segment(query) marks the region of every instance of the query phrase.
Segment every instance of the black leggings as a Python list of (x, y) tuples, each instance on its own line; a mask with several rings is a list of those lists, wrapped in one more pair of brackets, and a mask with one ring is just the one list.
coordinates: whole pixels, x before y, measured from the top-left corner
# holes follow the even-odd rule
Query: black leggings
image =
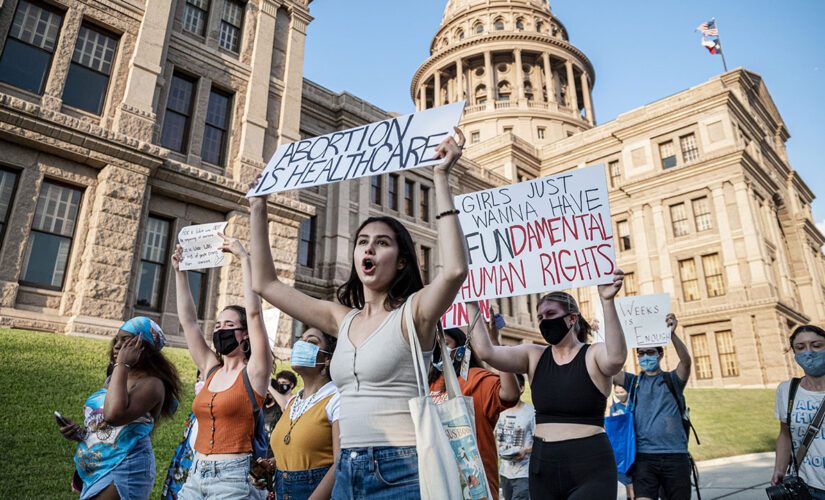
[(590, 437), (554, 442), (547, 442), (538, 438), (534, 439), (529, 468), (529, 481), (530, 497), (534, 499), (550, 500), (563, 499), (603, 499), (614, 500), (617, 495), (617, 470), (613, 450), (605, 433), (601, 433)]

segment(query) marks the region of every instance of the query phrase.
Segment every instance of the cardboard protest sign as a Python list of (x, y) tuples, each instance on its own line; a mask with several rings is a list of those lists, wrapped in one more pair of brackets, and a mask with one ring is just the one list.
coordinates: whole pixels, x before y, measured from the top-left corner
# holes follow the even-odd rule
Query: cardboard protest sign
[[(459, 302), (454, 302), (441, 318), (441, 322), (444, 329), (465, 327), (463, 326), (469, 326), (470, 320), (467, 309), (466, 304)], [(479, 307), (481, 311), (483, 321), (488, 322), (490, 317), (489, 310), (489, 300), (479, 301)]]
[(433, 160), (434, 150), (442, 140), (453, 134), (453, 127), (458, 125), (466, 102), (462, 101), (354, 128), (279, 146), (263, 171), (258, 185), (247, 193), (249, 197), (342, 181), (365, 176), (378, 175), (395, 171), (439, 164), (444, 160)]
[(469, 274), (462, 287), (459, 302), (561, 290), (585, 286), (611, 283), (616, 265), (606, 179), (603, 165), (596, 165), (535, 179), (512, 185), (456, 196), (455, 202), (469, 253)]
[(219, 249), (223, 242), (218, 233), (223, 232), (228, 223), (223, 222), (186, 226), (178, 233), (178, 240), (182, 248), (182, 261), (180, 265), (180, 270), (204, 269), (223, 266), (227, 263), (225, 255)]
[(262, 314), (270, 346), (273, 351), (277, 347), (279, 347), (277, 338), (278, 332), (278, 326), (281, 312), (278, 308), (265, 309)]
[(668, 293), (636, 296), (619, 297), (615, 299), (615, 304), (625, 337), (628, 348), (663, 346), (670, 344), (670, 331), (666, 323), (666, 317), (670, 312), (670, 297)]

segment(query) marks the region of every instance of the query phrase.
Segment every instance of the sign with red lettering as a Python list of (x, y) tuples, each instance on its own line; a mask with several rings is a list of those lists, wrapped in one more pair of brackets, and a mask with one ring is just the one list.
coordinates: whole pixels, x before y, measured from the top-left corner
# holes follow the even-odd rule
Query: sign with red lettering
[(614, 300), (620, 322), (624, 332), (627, 348), (664, 346), (670, 344), (670, 330), (667, 326), (666, 317), (670, 312), (670, 297), (668, 293), (647, 295), (619, 297)]
[[(466, 304), (457, 300), (450, 307), (441, 318), (441, 322), (444, 329), (465, 327), (469, 325), (471, 318), (469, 318)], [(490, 318), (489, 309), (489, 300), (480, 300), (479, 305), (482, 315), (482, 320), (488, 322)]]
[(604, 165), (595, 165), (506, 186), (457, 196), (455, 200), (469, 253), (469, 273), (457, 300), (462, 302), (568, 289), (585, 286), (611, 283), (616, 269), (612, 227)]
[(360, 177), (378, 175), (395, 171), (440, 164), (443, 159), (433, 159), (435, 148), (447, 137), (453, 134), (453, 127), (457, 126), (463, 112), (465, 100), (411, 114), (279, 146), (263, 171), (257, 186), (249, 191), (246, 196), (250, 197), (337, 182)]

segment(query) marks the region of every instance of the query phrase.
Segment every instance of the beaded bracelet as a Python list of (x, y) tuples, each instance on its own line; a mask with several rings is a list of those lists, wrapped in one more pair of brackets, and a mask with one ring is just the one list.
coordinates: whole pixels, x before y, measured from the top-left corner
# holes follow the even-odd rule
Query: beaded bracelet
[(461, 212), (457, 209), (452, 209), (442, 212), (435, 216), (435, 219), (440, 219), (445, 216), (453, 215), (457, 215)]

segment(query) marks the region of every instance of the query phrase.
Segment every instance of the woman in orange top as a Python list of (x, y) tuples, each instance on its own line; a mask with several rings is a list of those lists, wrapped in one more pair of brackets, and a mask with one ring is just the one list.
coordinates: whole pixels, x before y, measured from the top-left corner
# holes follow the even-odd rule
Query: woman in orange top
[(207, 375), (204, 387), (193, 401), (193, 411), (198, 422), (198, 433), (194, 445), (196, 453), (186, 481), (179, 495), (179, 500), (254, 498), (262, 498), (263, 494), (252, 485), (248, 477), (254, 430), (253, 407), (243, 381), (243, 371), (247, 375), (260, 408), (269, 384), (273, 361), (263, 320), (260, 297), (252, 290), (249, 256), (239, 241), (220, 235), (225, 240), (220, 250), (234, 255), (241, 263), (246, 308), (236, 305), (228, 306), (218, 315), (213, 332), (214, 352), (207, 345), (197, 319), (196, 309), (190, 291), (187, 271), (181, 271), (182, 250), (179, 244), (171, 260), (176, 273), (177, 303), (178, 313), (190, 353), (199, 370)]
[[(466, 343), (466, 336), (459, 328), (445, 329), (446, 344), (449, 349), (462, 394), (473, 398), (476, 430), (479, 451), (493, 499), (497, 500), (499, 489), (498, 456), (494, 430), (501, 412), (516, 405), (520, 397), (520, 392), (516, 375), (509, 373), (496, 374), (482, 368), (474, 353), (470, 352), (471, 357), (467, 379), (460, 377), (461, 356), (455, 354), (461, 352)], [(436, 349), (433, 366), (429, 372), (430, 394), (436, 404), (446, 401), (447, 397), (443, 375), (441, 371), (440, 349)], [(489, 335), (481, 320), (474, 325), (472, 335)], [(498, 346), (498, 331), (492, 318), (488, 327), (490, 336)]]

